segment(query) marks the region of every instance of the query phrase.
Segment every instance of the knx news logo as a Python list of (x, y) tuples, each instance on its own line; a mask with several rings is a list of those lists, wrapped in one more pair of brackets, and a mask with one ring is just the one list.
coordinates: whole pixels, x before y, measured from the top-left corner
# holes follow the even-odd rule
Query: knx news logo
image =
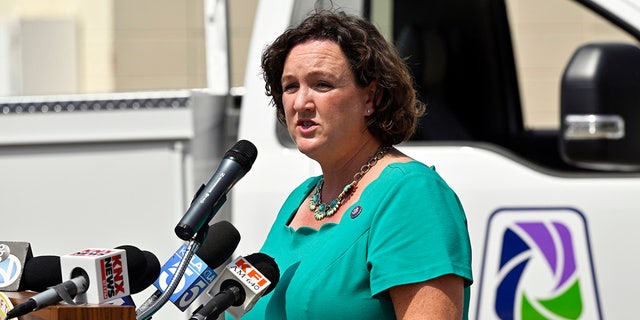
[(125, 280), (124, 282), (122, 255), (117, 254), (106, 258), (100, 261), (101, 273), (102, 277), (103, 299), (109, 299), (126, 293), (125, 286)]
[(598, 319), (602, 318), (591, 254), (586, 221), (583, 215), (577, 210), (568, 208), (512, 208), (498, 210), (491, 215), (487, 231), (482, 266), (476, 315), (477, 319), (515, 319), (519, 320), (540, 319), (564, 320), (569, 319)]

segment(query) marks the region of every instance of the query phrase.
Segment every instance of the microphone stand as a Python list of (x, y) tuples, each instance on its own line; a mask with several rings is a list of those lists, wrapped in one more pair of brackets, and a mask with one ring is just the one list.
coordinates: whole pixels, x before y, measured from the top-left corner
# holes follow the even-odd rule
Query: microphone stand
[(136, 311), (136, 320), (146, 320), (151, 319), (152, 315), (156, 313), (170, 298), (175, 291), (187, 268), (193, 256), (200, 246), (203, 241), (206, 237), (207, 229), (203, 228), (188, 242), (187, 250), (179, 264), (176, 272), (172, 278), (166, 290), (159, 296), (153, 295), (146, 300)]

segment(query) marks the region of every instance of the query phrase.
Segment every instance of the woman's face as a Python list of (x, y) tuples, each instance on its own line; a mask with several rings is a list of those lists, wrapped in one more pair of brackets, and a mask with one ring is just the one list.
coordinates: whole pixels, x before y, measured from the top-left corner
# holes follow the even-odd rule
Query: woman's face
[(372, 138), (365, 125), (365, 117), (373, 112), (373, 101), (375, 82), (364, 88), (357, 85), (353, 74), (341, 49), (336, 43), (326, 40), (312, 40), (293, 46), (285, 61), (282, 78), (283, 94), (282, 98), (288, 131), (301, 152), (316, 160), (335, 160), (342, 155), (348, 154), (356, 150), (368, 139)]

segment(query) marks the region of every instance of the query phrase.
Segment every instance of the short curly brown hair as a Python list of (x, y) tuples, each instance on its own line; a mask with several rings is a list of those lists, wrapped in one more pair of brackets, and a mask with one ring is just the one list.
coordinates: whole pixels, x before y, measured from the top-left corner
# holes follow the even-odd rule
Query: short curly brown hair
[(375, 112), (366, 118), (369, 132), (384, 145), (394, 145), (408, 140), (414, 132), (419, 118), (425, 111), (425, 106), (417, 97), (413, 79), (404, 61), (399, 55), (395, 47), (387, 42), (374, 25), (365, 19), (336, 10), (319, 10), (314, 12), (296, 27), (289, 28), (264, 50), (261, 59), (266, 95), (271, 97), (271, 104), (276, 107), (277, 119), (285, 125), (284, 107), (282, 101), (283, 90), (281, 80), (286, 58), (291, 49), (298, 44), (313, 40), (328, 40), (337, 43), (345, 55), (358, 85), (364, 88), (373, 81), (377, 81)]

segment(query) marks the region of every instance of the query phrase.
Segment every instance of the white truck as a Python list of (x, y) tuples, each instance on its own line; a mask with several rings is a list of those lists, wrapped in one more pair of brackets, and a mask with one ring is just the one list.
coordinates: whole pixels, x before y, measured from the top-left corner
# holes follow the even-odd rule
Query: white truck
[[(260, 0), (255, 19), (240, 109), (231, 107), (229, 94), (202, 90), (150, 93), (11, 98), (0, 100), (0, 210), (4, 219), (2, 239), (32, 242), (34, 254), (63, 254), (82, 246), (100, 247), (133, 244), (154, 252), (163, 262), (181, 242), (172, 232), (197, 186), (207, 181), (227, 147), (240, 138), (255, 143), (259, 154), (250, 172), (232, 189), (230, 200), (215, 219), (229, 219), (243, 235), (236, 254), (244, 255), (257, 251), (288, 192), (307, 177), (321, 173), (317, 164), (300, 154), (275, 119), (274, 110), (269, 107), (259, 69), (261, 49), (287, 27), (300, 21), (314, 6), (340, 6), (371, 19), (381, 26), (409, 62), (420, 90), (430, 109), (414, 139), (398, 147), (405, 153), (436, 168), (458, 194), (466, 211), (473, 252), (474, 283), (471, 290), (470, 319), (624, 319), (634, 317), (635, 287), (640, 286), (634, 272), (640, 269), (640, 260), (631, 249), (639, 242), (640, 208), (640, 113), (635, 109), (640, 100), (640, 50), (635, 42), (640, 38), (640, 2), (629, 0), (552, 0), (580, 6), (591, 15), (602, 17), (634, 41), (601, 40), (570, 47), (571, 59), (564, 61), (558, 78), (552, 80), (557, 87), (559, 123), (556, 129), (536, 129), (525, 125), (524, 104), (540, 101), (524, 99), (522, 74), (512, 36), (515, 23), (509, 20), (509, 9), (533, 10), (551, 1), (456, 0), (328, 1)], [(186, 317), (167, 305), (154, 319)], [(545, 41), (562, 32), (561, 23), (548, 32)]]

